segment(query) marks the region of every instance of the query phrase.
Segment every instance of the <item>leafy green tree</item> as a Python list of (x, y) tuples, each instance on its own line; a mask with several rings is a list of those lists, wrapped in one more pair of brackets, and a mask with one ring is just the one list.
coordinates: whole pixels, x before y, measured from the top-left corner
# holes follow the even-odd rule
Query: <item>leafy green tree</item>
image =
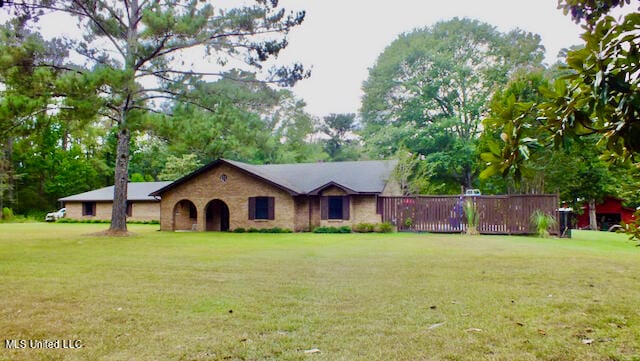
[(580, 23), (584, 21), (588, 26), (593, 26), (613, 9), (617, 7), (622, 7), (631, 3), (631, 0), (559, 0), (558, 5), (563, 11), (565, 15), (570, 14), (573, 19), (576, 23)]
[(168, 181), (174, 181), (192, 172), (201, 166), (197, 159), (197, 156), (194, 154), (186, 154), (181, 157), (169, 156), (167, 159), (165, 166), (159, 175), (159, 180)]
[[(112, 120), (117, 128), (118, 145), (115, 161), (115, 188), (110, 230), (115, 232), (126, 231), (126, 207), (130, 141), (132, 132), (139, 127), (145, 113), (159, 111), (157, 102), (163, 100), (180, 101), (197, 104), (197, 99), (190, 98), (184, 87), (201, 76), (221, 76), (221, 72), (197, 71), (195, 65), (184, 61), (198, 51), (204, 52), (204, 58), (214, 58), (217, 68), (241, 58), (249, 66), (260, 68), (264, 62), (277, 55), (287, 44), (285, 35), (293, 28), (301, 24), (304, 18), (304, 12), (288, 13), (277, 5), (277, 1), (256, 0), (252, 5), (215, 9), (210, 3), (187, 0), (148, 1), (144, 0), (105, 1), (52, 0), (35, 4), (35, 9), (56, 12), (65, 12), (77, 19), (78, 27), (84, 31), (83, 40), (76, 43), (73, 49), (85, 58), (90, 69), (77, 71), (85, 78), (90, 80), (100, 95), (102, 115)], [(289, 68), (283, 67), (272, 69), (265, 80), (289, 86), (309, 74), (297, 63)], [(28, 7), (31, 3), (26, 1), (23, 5)]]
[(599, 158), (600, 152), (596, 144), (598, 140), (590, 136), (578, 139), (568, 139), (560, 149), (548, 148), (546, 154), (542, 159), (544, 163), (545, 183), (548, 188), (559, 191), (561, 198), (571, 202), (575, 208), (586, 201), (589, 203), (590, 215), (589, 213), (590, 227), (593, 231), (598, 229), (595, 208), (596, 204), (602, 201), (606, 195), (618, 196), (621, 183), (607, 163)]
[(279, 100), (278, 104), (272, 111), (267, 118), (267, 122), (276, 146), (275, 158), (269, 159), (268, 162), (273, 163), (294, 163), (323, 160), (325, 159), (325, 153), (318, 149), (318, 145), (309, 140), (310, 136), (314, 133), (316, 126), (314, 118), (305, 111), (306, 102), (297, 99), (291, 91), (285, 89), (278, 92)]
[(481, 155), (482, 160), (486, 162), (486, 167), (479, 176), (484, 179), (499, 174), (513, 186), (513, 191), (524, 192), (525, 188), (532, 189), (527, 184), (532, 182), (541, 171), (540, 162), (535, 161), (544, 150), (544, 143), (538, 139), (544, 137), (540, 125), (536, 105), (546, 99), (539, 89), (549, 83), (547, 72), (543, 69), (524, 69), (514, 74), (508, 85), (495, 92), (489, 104), (489, 112), (483, 121), (484, 129), (483, 135), (484, 151)]
[(16, 139), (19, 135), (27, 133), (29, 128), (34, 129), (32, 124), (37, 117), (41, 117), (52, 101), (52, 92), (48, 91), (55, 78), (55, 74), (47, 69), (37, 69), (38, 64), (46, 59), (55, 57), (47, 49), (47, 45), (41, 37), (24, 29), (24, 20), (17, 19), (0, 28), (0, 85), (0, 209), (6, 206), (13, 206), (17, 177), (13, 156)]
[[(633, 31), (640, 22), (640, 14), (627, 15), (626, 30), (612, 25), (613, 19), (609, 18), (598, 25), (594, 33), (584, 37), (588, 40), (584, 49), (568, 52), (567, 61), (570, 68), (576, 71), (573, 74), (558, 80), (554, 87), (549, 88), (551, 101), (540, 105), (543, 116), (547, 119), (547, 127), (556, 135), (555, 142), (561, 142), (563, 137), (599, 134), (606, 145), (611, 158), (619, 157), (637, 161), (637, 155), (640, 150), (640, 129), (638, 99), (638, 85), (634, 75), (640, 70), (638, 66), (640, 59), (637, 54), (630, 53), (624, 49), (631, 45), (633, 50), (636, 46), (617, 40), (626, 38), (624, 31)], [(603, 51), (596, 50), (601, 47), (605, 47)]]
[(487, 162), (487, 167), (480, 176), (486, 178), (497, 174), (510, 181), (516, 191), (524, 193), (559, 192), (562, 200), (571, 202), (575, 208), (587, 200), (593, 211), (590, 215), (591, 226), (596, 230), (595, 204), (607, 195), (617, 195), (621, 184), (620, 178), (604, 161), (599, 158), (600, 152), (595, 138), (589, 136), (582, 139), (567, 139), (556, 147), (552, 146), (551, 135), (544, 126), (546, 120), (539, 116), (538, 104), (549, 101), (544, 90), (549, 84), (549, 73), (542, 70), (518, 73), (504, 89), (496, 92), (490, 104), (490, 113), (484, 121), (486, 149), (481, 158)]
[(401, 147), (393, 158), (398, 160), (398, 164), (394, 170), (392, 175), (398, 184), (403, 195), (433, 194), (437, 194), (442, 187), (434, 184), (430, 181), (432, 169), (424, 160), (422, 155), (416, 154), (411, 154), (405, 147)]
[(546, 126), (554, 134), (556, 143), (561, 142), (563, 137), (596, 134), (601, 137), (601, 144), (606, 145), (606, 155), (613, 159), (620, 158), (637, 162), (640, 149), (640, 94), (637, 75), (640, 70), (640, 55), (638, 51), (640, 19), (640, 13), (629, 13), (619, 21), (607, 14), (612, 8), (629, 4), (630, 0), (594, 1), (560, 0), (560, 5), (566, 13), (570, 13), (575, 21), (584, 25), (585, 32), (583, 33), (584, 47), (568, 51), (566, 61), (569, 73), (550, 88), (548, 96), (551, 100), (540, 105), (541, 113), (547, 120)]
[(169, 153), (174, 155), (187, 154), (195, 154), (197, 158), (207, 162), (217, 158), (232, 158), (240, 160), (248, 160), (253, 158), (257, 152), (257, 144), (264, 138), (268, 138), (268, 133), (265, 125), (256, 114), (250, 113), (227, 102), (220, 102), (213, 111), (205, 111), (193, 106), (183, 105), (175, 106), (172, 117), (165, 117), (157, 123), (156, 133), (168, 146)]
[(104, 185), (102, 181), (104, 174), (109, 172), (108, 168), (100, 157), (93, 158), (88, 156), (82, 149), (82, 146), (74, 144), (68, 151), (56, 150), (52, 152), (54, 158), (51, 164), (51, 169), (47, 169), (50, 175), (45, 181), (44, 185), (46, 194), (54, 201), (60, 197), (87, 191), (98, 188)]
[(355, 160), (360, 157), (356, 148), (357, 142), (355, 133), (356, 129), (356, 113), (351, 113), (347, 114), (331, 114), (324, 117), (319, 130), (329, 138), (324, 141), (324, 149), (331, 160), (336, 161)]
[[(31, 32), (26, 26), (27, 17), (17, 17), (0, 28), (0, 136), (0, 146), (2, 150), (0, 176), (3, 186), (0, 192), (1, 204), (7, 201), (20, 213), (54, 207), (58, 198), (76, 190), (83, 191), (88, 187), (97, 185), (92, 179), (76, 178), (86, 170), (94, 174), (102, 170), (99, 160), (94, 157), (99, 134), (92, 123), (97, 108), (93, 105), (99, 100), (91, 93), (92, 86), (78, 78), (77, 74), (61, 66), (68, 55), (61, 41), (56, 39), (45, 41), (36, 33)], [(65, 167), (70, 162), (74, 163), (74, 167)]]
[[(20, 176), (15, 185), (15, 210), (20, 213), (28, 213), (32, 211), (44, 210), (56, 206), (58, 198), (72, 194), (83, 192), (104, 186), (106, 175), (110, 173), (99, 148), (93, 148), (92, 142), (100, 142), (91, 133), (67, 135), (66, 123), (57, 116), (50, 116), (42, 115), (32, 120), (32, 126), (29, 130), (14, 136), (13, 140), (12, 159), (16, 173)], [(67, 144), (62, 148), (63, 139), (67, 139)], [(94, 127), (85, 126), (86, 131)]]
[(149, 128), (167, 147), (168, 152), (174, 155), (191, 153), (196, 154), (199, 160), (205, 163), (221, 157), (257, 163), (275, 163), (304, 161), (315, 156), (306, 137), (314, 131), (313, 119), (304, 111), (305, 103), (295, 97), (289, 89), (274, 89), (266, 84), (257, 81), (255, 75), (245, 72), (231, 71), (224, 78), (214, 82), (198, 82), (192, 91), (192, 96), (207, 106), (209, 110), (189, 104), (178, 104), (172, 110), (172, 116), (152, 121)]
[[(153, 131), (148, 131), (142, 134), (138, 134), (132, 141), (131, 150), (130, 171), (131, 175), (130, 180), (134, 182), (153, 181), (158, 180), (158, 176), (164, 166), (169, 155), (168, 144), (154, 135)], [(158, 122), (153, 120), (152, 125)]]
[(410, 151), (426, 155), (428, 161), (433, 163), (437, 169), (435, 176), (440, 180), (449, 182), (452, 189), (459, 190), (459, 186), (471, 187), (479, 171), (477, 144), (482, 116), (486, 111), (486, 104), (495, 88), (505, 83), (517, 68), (540, 65), (544, 53), (538, 36), (518, 30), (502, 34), (492, 26), (475, 20), (454, 18), (401, 36), (385, 49), (376, 62), (363, 86), (364, 94), (362, 106), (363, 138), (373, 158), (393, 155), (401, 144), (406, 145)]
[(640, 192), (637, 191), (640, 189), (640, 167), (633, 165), (625, 167), (612, 167), (612, 172), (615, 179), (617, 179), (619, 185), (618, 192), (619, 197), (626, 201), (626, 206), (636, 209), (640, 206)]
[[(640, 63), (637, 50), (640, 15), (636, 13), (627, 14), (620, 22), (607, 14), (612, 8), (629, 4), (629, 0), (596, 1), (560, 0), (559, 5), (566, 14), (570, 13), (575, 21), (584, 25), (584, 46), (571, 49), (566, 54), (566, 64), (561, 75), (550, 84), (544, 84), (539, 87), (542, 98), (527, 103), (511, 98), (506, 106), (494, 108), (494, 114), (498, 115), (496, 124), (503, 124), (503, 129), (516, 130), (512, 133), (507, 132), (501, 147), (495, 145), (482, 156), (489, 163), (484, 175), (499, 173), (504, 175), (512, 172), (516, 174), (529, 162), (529, 155), (536, 152), (541, 146), (555, 145), (556, 153), (542, 152), (548, 156), (543, 158), (562, 169), (560, 178), (567, 180), (560, 189), (590, 201), (593, 210), (596, 199), (606, 194), (614, 194), (622, 185), (618, 182), (631, 172), (628, 164), (620, 166), (620, 160), (637, 161), (640, 144), (640, 124), (638, 120), (638, 75)], [(607, 168), (594, 153), (593, 148), (619, 164), (616, 171)], [(595, 214), (591, 217), (591, 228), (595, 227)], [(599, 140), (597, 149), (593, 141), (593, 135)], [(552, 159), (568, 155), (570, 159)], [(571, 169), (563, 168), (567, 164), (572, 164)], [(589, 141), (577, 141), (583, 136)]]

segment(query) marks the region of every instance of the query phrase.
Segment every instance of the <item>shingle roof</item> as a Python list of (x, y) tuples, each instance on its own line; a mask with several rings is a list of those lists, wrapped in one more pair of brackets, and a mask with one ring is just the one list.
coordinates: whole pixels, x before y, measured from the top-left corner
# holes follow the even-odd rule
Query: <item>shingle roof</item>
[(338, 186), (350, 192), (364, 194), (376, 194), (382, 192), (393, 171), (398, 162), (394, 160), (372, 161), (357, 161), (310, 163), (286, 164), (253, 165), (231, 160), (220, 159), (205, 166), (167, 186), (151, 194), (159, 195), (163, 192), (187, 181), (213, 168), (221, 163), (226, 163), (264, 180), (293, 194), (314, 194), (330, 185)]
[[(155, 201), (155, 198), (149, 194), (172, 183), (173, 182), (130, 182), (128, 185), (128, 193), (127, 197), (129, 201)], [(74, 195), (58, 199), (60, 201), (64, 202), (73, 201), (112, 201), (114, 196), (114, 186), (110, 186)]]

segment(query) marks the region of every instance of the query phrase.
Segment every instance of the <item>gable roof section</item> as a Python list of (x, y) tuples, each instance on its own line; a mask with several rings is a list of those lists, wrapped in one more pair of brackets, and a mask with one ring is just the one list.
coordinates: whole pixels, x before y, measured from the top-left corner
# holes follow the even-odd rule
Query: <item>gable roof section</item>
[(149, 194), (150, 196), (154, 197), (159, 196), (166, 191), (174, 188), (222, 164), (228, 164), (248, 175), (259, 179), (266, 182), (291, 194), (291, 195), (295, 195), (299, 193), (289, 185), (288, 185), (286, 181), (281, 179), (274, 179), (268, 175), (266, 175), (261, 171), (255, 168), (256, 166), (240, 162), (223, 159), (218, 159), (171, 183)]
[[(128, 201), (157, 201), (157, 199), (149, 195), (151, 193), (172, 183), (173, 182), (128, 182)], [(73, 195), (59, 199), (59, 201), (66, 202), (108, 201), (112, 201), (114, 196), (114, 186), (109, 186), (103, 188)]]
[(318, 195), (323, 191), (331, 187), (337, 187), (343, 190), (345, 193), (350, 194), (357, 194), (359, 193), (355, 191), (339, 184), (335, 182), (332, 181), (328, 183), (314, 189), (308, 192), (308, 194), (313, 195)]
[(382, 192), (393, 170), (397, 164), (396, 160), (373, 161), (359, 161), (312, 163), (286, 164), (253, 165), (231, 160), (220, 159), (208, 164), (171, 184), (150, 194), (156, 196), (204, 173), (223, 163), (231, 165), (249, 175), (264, 181), (293, 195), (317, 194), (324, 189), (331, 186), (336, 186), (351, 194), (378, 194)]

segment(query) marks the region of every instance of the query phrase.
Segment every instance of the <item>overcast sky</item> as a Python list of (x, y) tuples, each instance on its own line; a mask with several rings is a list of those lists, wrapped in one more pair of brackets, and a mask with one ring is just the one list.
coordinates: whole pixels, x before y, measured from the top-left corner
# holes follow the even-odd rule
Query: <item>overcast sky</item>
[(308, 103), (307, 111), (314, 115), (322, 117), (331, 113), (353, 113), (359, 111), (362, 82), (368, 77), (368, 69), (373, 66), (378, 56), (399, 34), (455, 17), (466, 17), (475, 19), (494, 25), (503, 33), (517, 28), (540, 35), (546, 50), (546, 63), (554, 63), (559, 50), (580, 43), (580, 27), (572, 22), (571, 18), (557, 9), (557, 0), (457, 0), (447, 1), (425, 0), (400, 0), (375, 2), (370, 0), (281, 0), (280, 5), (292, 10), (307, 10), (307, 16), (302, 25), (290, 34), (288, 47), (281, 57), (282, 61), (299, 61), (312, 68), (313, 76), (295, 86), (294, 91)]
[[(504, 33), (517, 28), (540, 35), (546, 50), (546, 60), (548, 64), (554, 63), (559, 50), (581, 43), (579, 26), (557, 9), (557, 0), (398, 0), (377, 2), (369, 0), (280, 0), (279, 5), (289, 10), (304, 10), (308, 13), (303, 23), (289, 34), (289, 45), (280, 56), (279, 62), (286, 64), (297, 61), (312, 69), (312, 77), (298, 83), (292, 90), (307, 102), (307, 112), (319, 117), (334, 113), (355, 113), (359, 111), (362, 93), (361, 86), (380, 53), (402, 33), (421, 27), (430, 26), (439, 21), (448, 20), (454, 17), (466, 17), (479, 20), (495, 26)], [(40, 22), (47, 31), (74, 34), (79, 33), (72, 21), (62, 19), (57, 15)], [(236, 5), (250, 0), (212, 0), (213, 6), (224, 4)]]

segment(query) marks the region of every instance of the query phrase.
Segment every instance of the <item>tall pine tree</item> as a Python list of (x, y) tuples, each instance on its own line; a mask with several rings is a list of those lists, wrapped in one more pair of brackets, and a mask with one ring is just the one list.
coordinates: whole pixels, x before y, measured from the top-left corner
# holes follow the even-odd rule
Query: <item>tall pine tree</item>
[[(189, 96), (189, 85), (199, 78), (221, 76), (225, 67), (241, 66), (241, 62), (258, 71), (287, 45), (286, 34), (304, 21), (305, 11), (289, 12), (278, 6), (277, 0), (256, 0), (250, 5), (243, 5), (233, 8), (215, 8), (210, 3), (196, 0), (44, 0), (40, 1), (15, 1), (13, 7), (35, 12), (44, 11), (45, 16), (49, 13), (64, 13), (76, 19), (79, 30), (83, 29), (83, 40), (69, 43), (76, 52), (84, 57), (83, 69), (74, 70), (93, 83), (102, 100), (100, 115), (111, 120), (117, 131), (117, 151), (115, 163), (114, 198), (110, 232), (126, 232), (126, 208), (130, 139), (145, 113), (159, 112), (163, 101), (174, 101), (198, 104), (198, 99)], [(288, 86), (309, 75), (299, 63), (288, 67), (275, 67), (264, 71), (263, 81)], [(200, 59), (209, 63), (204, 67), (188, 59)]]

